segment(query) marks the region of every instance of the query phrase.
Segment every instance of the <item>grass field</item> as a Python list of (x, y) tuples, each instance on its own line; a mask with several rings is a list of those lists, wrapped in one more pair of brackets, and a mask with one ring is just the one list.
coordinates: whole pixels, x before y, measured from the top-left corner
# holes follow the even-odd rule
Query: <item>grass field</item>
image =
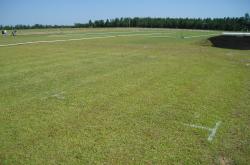
[[(0, 165), (45, 164), (191, 164), (249, 164), (250, 158), (250, 51), (216, 48), (211, 46), (206, 38), (221, 33), (214, 31), (202, 31), (159, 29), (67, 29), (57, 30), (26, 30), (20, 31), (18, 36), (14, 38), (9, 36), (0, 38), (0, 82)], [(6, 44), (24, 43), (16, 46)]]

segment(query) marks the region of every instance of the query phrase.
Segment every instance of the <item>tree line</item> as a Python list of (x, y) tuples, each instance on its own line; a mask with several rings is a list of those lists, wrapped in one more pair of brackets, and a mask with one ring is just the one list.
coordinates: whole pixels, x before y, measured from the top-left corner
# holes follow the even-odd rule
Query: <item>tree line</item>
[(41, 29), (56, 28), (72, 28), (75, 26), (67, 25), (48, 25), (37, 24), (33, 25), (14, 25), (16, 26), (6, 25), (7, 26), (0, 25), (0, 29), (3, 30), (10, 30), (25, 29)]
[(31, 26), (29, 25), (3, 26), (0, 26), (1, 29), (31, 29), (54, 28), (96, 28), (119, 27), (128, 27), (151, 28), (171, 28), (188, 29), (192, 29), (215, 30), (238, 31), (246, 31), (250, 30), (250, 17), (248, 13), (243, 17), (236, 17), (214, 18), (150, 18), (152, 17), (141, 18), (137, 17), (133, 18), (119, 18), (103, 20), (97, 20), (93, 21), (91, 20), (87, 23), (76, 23), (72, 26), (66, 25), (44, 25), (36, 24)]

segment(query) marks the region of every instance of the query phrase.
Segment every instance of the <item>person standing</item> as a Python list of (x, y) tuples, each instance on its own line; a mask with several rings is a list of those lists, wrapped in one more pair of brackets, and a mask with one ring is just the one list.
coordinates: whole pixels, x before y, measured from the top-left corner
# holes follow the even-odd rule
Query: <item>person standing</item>
[(12, 36), (15, 37), (16, 36), (16, 32), (18, 31), (15, 30), (13, 31), (12, 32)]

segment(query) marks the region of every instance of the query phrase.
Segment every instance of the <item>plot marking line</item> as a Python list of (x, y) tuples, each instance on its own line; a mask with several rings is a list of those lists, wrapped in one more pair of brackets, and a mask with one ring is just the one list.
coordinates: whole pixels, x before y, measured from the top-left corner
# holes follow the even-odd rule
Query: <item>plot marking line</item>
[(69, 39), (61, 40), (57, 40), (45, 41), (47, 40), (41, 41), (37, 41), (27, 42), (17, 43), (1, 45), (0, 46), (1, 47), (15, 46), (22, 45), (32, 44), (45, 43), (52, 43), (59, 42), (76, 41), (84, 40), (101, 39), (109, 38), (120, 37), (125, 37), (142, 36), (158, 35), (161, 34), (170, 34), (168, 33), (151, 33), (147, 34), (135, 34), (119, 35), (104, 36), (96, 37), (87, 37), (75, 39)]
[(86, 40), (97, 39), (110, 38), (117, 37), (115, 36), (104, 36), (100, 37), (88, 37), (76, 39), (73, 39), (59, 40), (43, 41), (38, 41), (28, 42), (18, 43), (10, 44), (0, 45), (0, 47), (14, 46), (21, 45), (33, 44), (42, 43), (52, 43), (59, 42), (74, 41)]
[(116, 36), (123, 37), (136, 36), (148, 36), (157, 35), (170, 34), (174, 34), (172, 33), (161, 33), (157, 32), (159, 33), (154, 33), (140, 34), (121, 34)]
[(209, 36), (215, 36), (219, 34), (208, 34), (206, 35), (202, 35), (194, 36), (190, 36), (184, 37), (184, 39), (195, 38)]
[[(27, 42), (17, 43), (1, 45), (0, 46), (1, 47), (15, 46), (22, 45), (32, 44), (45, 43), (52, 43), (59, 42), (76, 41), (84, 40), (101, 39), (109, 38), (120, 37), (126, 37), (141, 36), (145, 36), (160, 37), (160, 36), (154, 36), (154, 35), (171, 34), (173, 33), (150, 33), (148, 34), (125, 34), (115, 35), (107, 36), (91, 37), (87, 37), (75, 39), (56, 40), (46, 41), (47, 40), (41, 41), (37, 41)], [(214, 36), (219, 34), (207, 34), (209, 35), (204, 35), (194, 36), (184, 37), (184, 39), (194, 38), (208, 36)], [(174, 38), (176, 37), (165, 36), (162, 36), (161, 37)]]
[(149, 38), (170, 38), (179, 39), (177, 37), (169, 36), (165, 35), (167, 36), (162, 35), (164, 36), (149, 36)]
[(59, 100), (64, 100), (65, 98), (64, 94), (66, 93), (62, 91), (63, 92), (58, 92), (48, 93), (47, 92), (48, 96), (42, 97), (41, 100), (45, 100), (51, 98), (55, 98)]
[(200, 126), (192, 124), (183, 124), (185, 125), (193, 128), (197, 128), (209, 131), (209, 135), (207, 139), (210, 143), (214, 138), (216, 134), (217, 130), (219, 127), (221, 123), (221, 121), (220, 121), (218, 122), (217, 122), (214, 128), (210, 128), (202, 126)]

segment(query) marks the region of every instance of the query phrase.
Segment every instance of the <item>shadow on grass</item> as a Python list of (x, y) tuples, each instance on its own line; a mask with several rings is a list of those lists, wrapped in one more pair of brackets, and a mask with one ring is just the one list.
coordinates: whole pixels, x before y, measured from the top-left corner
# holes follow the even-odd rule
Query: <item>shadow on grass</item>
[(250, 37), (248, 36), (240, 36), (242, 37), (236, 36), (217, 36), (209, 38), (209, 40), (212, 44), (212, 46), (222, 48), (234, 49), (243, 50), (250, 50)]

